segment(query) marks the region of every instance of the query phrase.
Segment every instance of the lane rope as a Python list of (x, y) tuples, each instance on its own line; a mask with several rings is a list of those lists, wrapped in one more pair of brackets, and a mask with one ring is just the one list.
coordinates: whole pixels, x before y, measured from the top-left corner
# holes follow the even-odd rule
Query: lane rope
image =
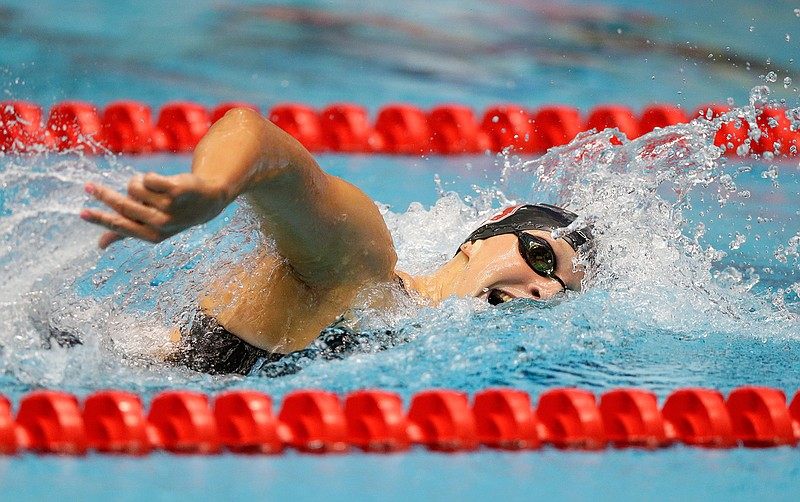
[[(726, 448), (737, 446), (796, 446), (800, 436), (800, 391), (788, 406), (783, 391), (764, 387), (742, 387), (731, 392), (726, 400), (718, 390), (682, 389), (672, 393), (659, 410), (655, 393), (634, 389), (609, 390), (598, 401), (592, 393), (578, 389), (553, 389), (541, 394), (535, 410), (527, 393), (509, 388), (478, 391), (471, 402), (466, 394), (450, 390), (430, 390), (415, 394), (406, 413), (400, 395), (380, 390), (357, 391), (341, 398), (327, 391), (303, 390), (287, 394), (276, 416), (269, 396), (255, 391), (232, 391), (210, 400), (205, 394), (173, 390), (155, 395), (147, 412), (138, 396), (124, 391), (103, 391), (88, 395), (81, 404), (76, 396), (58, 391), (37, 391), (24, 396), (15, 415), (8, 399), (0, 395), (0, 453), (34, 452), (81, 455), (91, 451), (142, 455), (157, 450), (198, 454), (221, 452), (279, 453), (288, 448), (317, 453), (345, 452), (355, 448), (371, 452), (394, 452), (420, 446), (439, 451), (471, 451), (481, 446), (504, 449), (536, 449), (545, 446), (568, 449), (601, 449), (608, 446), (658, 448), (674, 444)], [(637, 115), (629, 107), (614, 105), (596, 107), (584, 118), (575, 107), (553, 106), (532, 110), (512, 104), (488, 108), (479, 120), (470, 107), (444, 104), (428, 111), (406, 104), (383, 106), (373, 123), (364, 107), (343, 102), (318, 111), (302, 103), (275, 106), (265, 115), (314, 152), (369, 153), (412, 155), (473, 154), (510, 148), (519, 153), (538, 153), (566, 143), (581, 131), (616, 127), (632, 139), (659, 127), (688, 122), (689, 115), (672, 105), (651, 105)], [(196, 103), (178, 102), (163, 105), (154, 123), (150, 106), (130, 100), (111, 103), (101, 111), (91, 103), (68, 101), (53, 105), (45, 121), (42, 107), (26, 101), (0, 102), (0, 151), (12, 154), (34, 153), (44, 150), (132, 154), (190, 152), (215, 120), (237, 105), (258, 108), (244, 103), (224, 103), (210, 110)], [(758, 111), (755, 129), (740, 120), (727, 123), (717, 132), (715, 143), (731, 155), (797, 155), (798, 127), (784, 108), (766, 106)], [(711, 119), (730, 110), (726, 105), (708, 105), (695, 111)]]
[[(373, 121), (365, 107), (350, 103), (336, 103), (319, 110), (304, 104), (286, 103), (273, 106), (265, 115), (315, 153), (329, 152), (361, 154), (430, 155), (454, 155), (499, 152), (507, 148), (521, 154), (536, 154), (567, 143), (582, 131), (616, 127), (631, 140), (659, 127), (684, 123), (700, 115), (710, 119), (730, 111), (731, 107), (720, 104), (703, 105), (690, 114), (675, 105), (657, 104), (648, 106), (639, 113), (624, 105), (599, 105), (583, 116), (576, 107), (556, 105), (532, 109), (512, 104), (492, 106), (479, 115), (470, 107), (458, 104), (445, 104), (427, 110), (408, 104), (393, 104), (381, 107)], [(209, 108), (197, 103), (183, 101), (166, 103), (155, 114), (151, 107), (141, 102), (124, 100), (111, 103), (103, 108), (83, 101), (66, 101), (55, 104), (46, 115), (41, 105), (24, 101), (0, 101), (0, 151), (16, 154), (46, 150), (73, 151), (95, 154), (106, 152), (132, 154), (190, 152), (212, 124), (232, 108), (240, 106), (260, 111), (258, 107), (248, 103), (228, 102)], [(730, 155), (796, 156), (800, 137), (800, 118), (796, 111), (773, 105), (765, 105), (755, 110), (756, 123), (753, 128), (742, 118), (726, 122), (716, 134), (714, 143)]]
[(515, 389), (488, 389), (475, 393), (471, 401), (464, 392), (442, 389), (421, 391), (413, 395), (407, 411), (399, 394), (380, 390), (360, 390), (341, 396), (324, 390), (298, 390), (285, 395), (278, 413), (274, 413), (271, 396), (252, 390), (229, 391), (212, 398), (196, 391), (164, 391), (154, 396), (147, 411), (138, 395), (120, 390), (99, 391), (87, 396), (81, 403), (75, 395), (59, 391), (34, 391), (22, 397), (15, 416), (8, 399), (0, 395), (0, 453), (10, 455), (26, 452), (77, 455), (94, 452), (139, 455), (160, 451), (188, 454), (244, 453), (257, 454), (279, 454), (290, 448), (306, 453), (341, 453), (357, 450), (369, 452), (401, 452), (417, 446), (444, 452), (473, 451), (481, 447), (508, 450), (534, 450), (546, 447), (575, 450), (600, 450), (608, 447), (656, 449), (678, 444), (711, 448), (795, 446), (800, 438), (800, 390), (788, 406), (783, 390), (745, 385), (730, 392), (727, 399), (717, 390), (689, 388), (673, 391), (659, 409), (656, 394), (642, 389), (613, 389), (602, 394), (598, 402), (593, 392), (575, 388), (557, 388), (542, 392), (534, 409), (529, 394)]

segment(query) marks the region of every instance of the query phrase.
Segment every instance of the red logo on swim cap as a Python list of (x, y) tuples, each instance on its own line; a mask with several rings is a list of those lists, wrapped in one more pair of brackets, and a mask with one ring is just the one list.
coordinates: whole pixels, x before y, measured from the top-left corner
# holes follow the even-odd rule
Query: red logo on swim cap
[(504, 210), (488, 219), (482, 224), (494, 223), (498, 222), (514, 214), (519, 208), (524, 205), (517, 205), (515, 206), (511, 206), (504, 209)]

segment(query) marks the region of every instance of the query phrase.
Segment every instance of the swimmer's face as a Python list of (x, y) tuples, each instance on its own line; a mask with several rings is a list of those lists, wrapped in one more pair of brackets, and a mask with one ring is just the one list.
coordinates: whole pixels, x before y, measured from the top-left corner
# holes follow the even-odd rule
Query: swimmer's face
[(518, 237), (513, 234), (506, 234), (463, 244), (460, 250), (468, 260), (467, 266), (450, 285), (452, 294), (477, 297), (495, 304), (517, 298), (550, 299), (564, 289), (558, 279), (563, 282), (567, 289), (580, 290), (581, 282), (584, 274), (581, 268), (575, 269), (573, 263), (576, 253), (564, 239), (553, 240), (548, 231), (529, 230), (524, 233), (544, 239), (554, 251), (557, 266), (549, 278), (534, 271), (521, 254)]

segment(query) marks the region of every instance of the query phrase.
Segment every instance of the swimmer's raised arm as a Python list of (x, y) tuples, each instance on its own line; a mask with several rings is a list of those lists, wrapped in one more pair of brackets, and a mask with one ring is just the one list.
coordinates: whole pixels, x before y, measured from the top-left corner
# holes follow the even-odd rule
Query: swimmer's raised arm
[(304, 281), (320, 284), (391, 277), (396, 257), (388, 230), (373, 201), (356, 187), (321, 170), (309, 152), (296, 140), (256, 112), (239, 108), (229, 112), (212, 126), (195, 150), (190, 173), (167, 176), (151, 173), (135, 177), (129, 183), (127, 196), (99, 184), (87, 184), (87, 191), (114, 211), (87, 209), (80, 214), (83, 219), (110, 229), (99, 240), (102, 249), (125, 236), (159, 242), (190, 227), (211, 220), (240, 195), (246, 196), (262, 219), (265, 232), (274, 237), (280, 252)]

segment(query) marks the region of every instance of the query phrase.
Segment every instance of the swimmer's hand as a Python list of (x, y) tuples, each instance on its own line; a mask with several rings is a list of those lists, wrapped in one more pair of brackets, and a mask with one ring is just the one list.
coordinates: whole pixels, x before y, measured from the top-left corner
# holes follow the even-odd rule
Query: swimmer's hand
[(100, 184), (88, 183), (85, 188), (89, 194), (114, 211), (107, 211), (87, 208), (81, 212), (80, 217), (87, 221), (104, 227), (110, 230), (101, 236), (98, 243), (100, 248), (104, 249), (114, 242), (127, 237), (132, 237), (155, 243), (162, 241), (192, 226), (207, 222), (219, 214), (231, 201), (231, 197), (225, 190), (212, 186), (193, 173), (186, 173), (170, 176), (165, 176), (153, 172), (136, 176), (128, 183), (127, 196)]

